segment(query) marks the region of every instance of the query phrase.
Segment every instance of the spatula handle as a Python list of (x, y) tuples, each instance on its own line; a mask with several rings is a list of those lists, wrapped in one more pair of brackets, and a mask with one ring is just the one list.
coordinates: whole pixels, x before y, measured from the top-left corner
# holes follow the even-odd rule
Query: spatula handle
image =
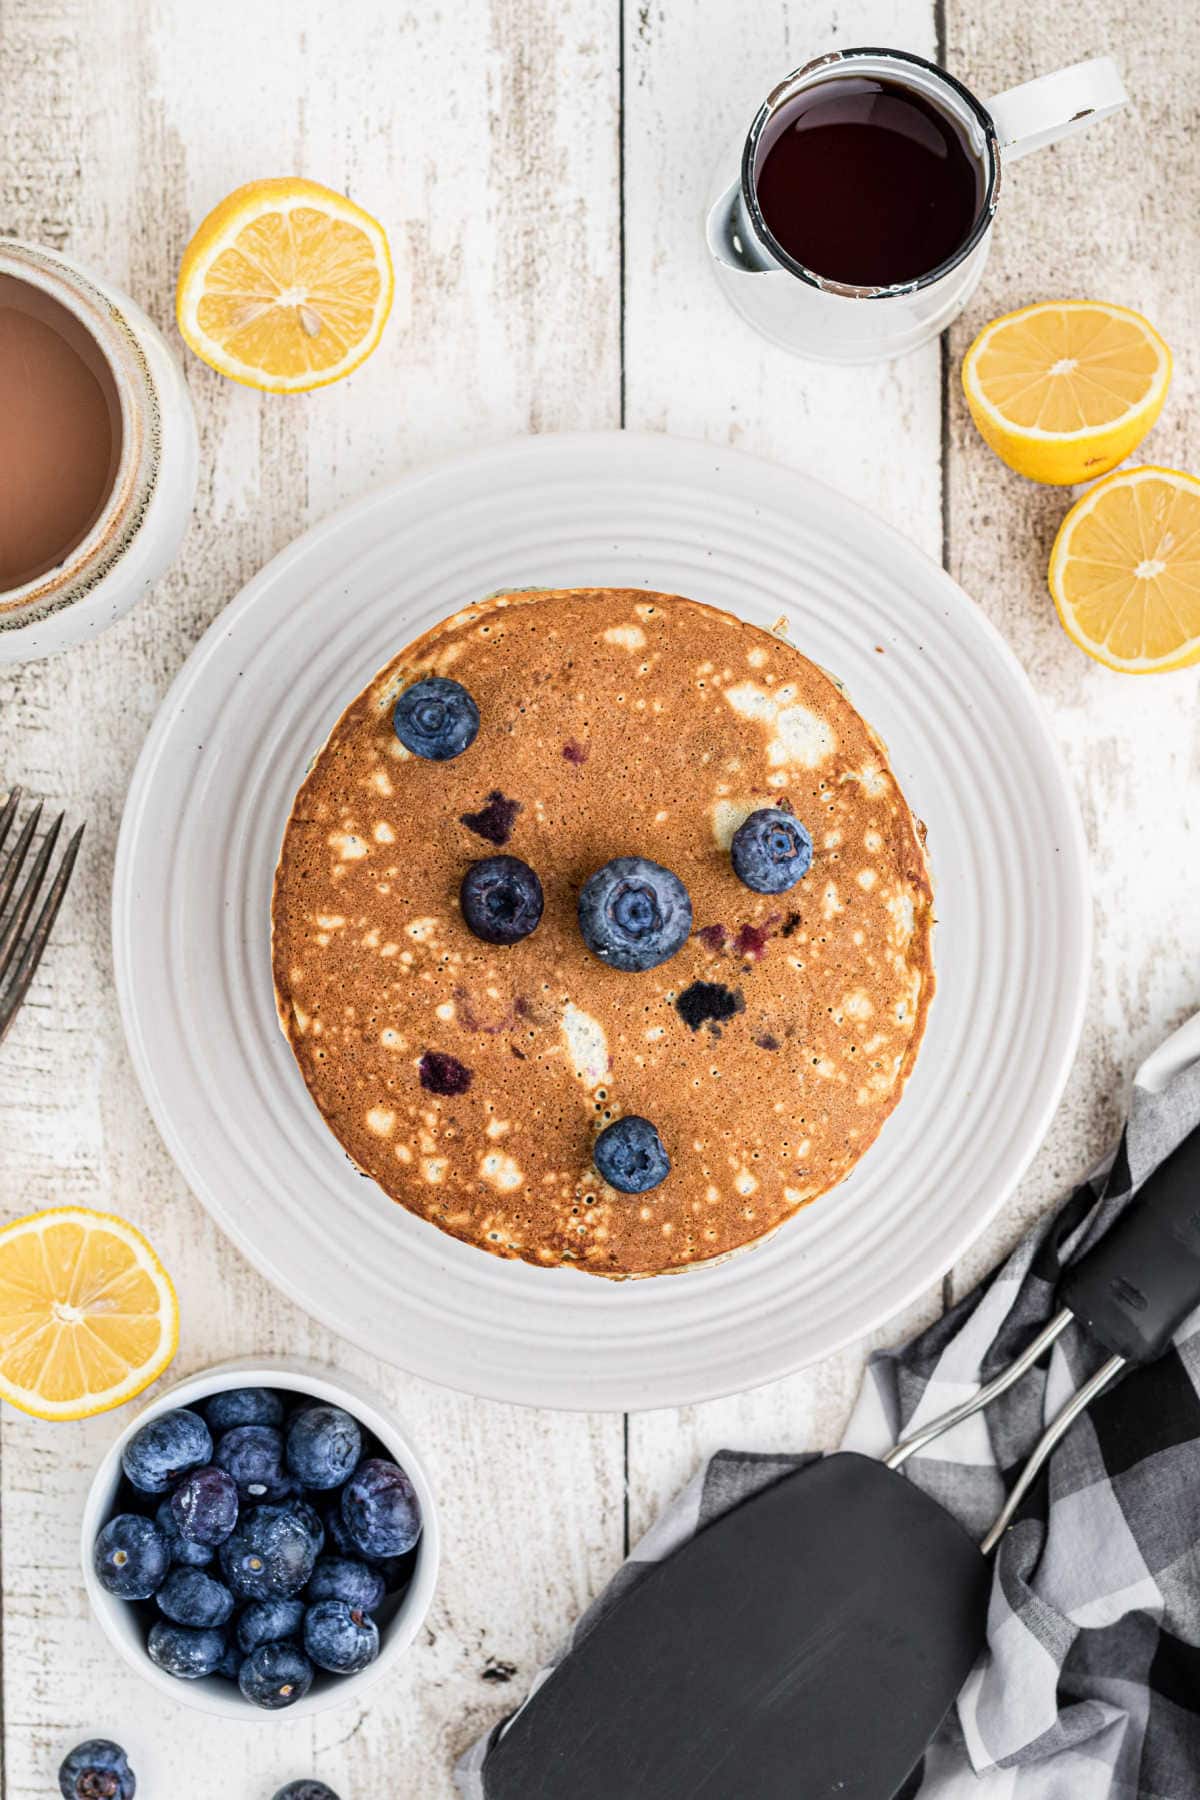
[(1117, 1225), (1067, 1275), (1058, 1296), (1092, 1337), (1112, 1352), (1136, 1364), (1152, 1361), (1164, 1352), (1183, 1319), (1200, 1304), (1200, 1129), (1196, 1128), (1150, 1176)]

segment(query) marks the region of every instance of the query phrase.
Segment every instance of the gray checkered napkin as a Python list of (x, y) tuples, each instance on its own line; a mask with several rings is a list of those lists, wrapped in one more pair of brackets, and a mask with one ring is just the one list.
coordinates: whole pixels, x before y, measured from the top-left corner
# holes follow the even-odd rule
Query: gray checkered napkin
[[(1131, 1371), (1098, 1398), (1059, 1444), (996, 1553), (987, 1647), (905, 1795), (923, 1800), (1200, 1800), (1200, 1310), (1157, 1363)], [(1054, 1313), (1058, 1274), (1107, 1231), (1148, 1175), (1200, 1121), (1200, 1013), (1170, 1037), (1137, 1073), (1125, 1132), (1114, 1155), (1036, 1226), (983, 1285), (909, 1345), (873, 1357), (842, 1447), (877, 1456), (897, 1438), (962, 1401), (1015, 1357)], [(910, 1461), (906, 1472), (975, 1534), (982, 1537), (1044, 1425), (1107, 1355), (1072, 1326), (1056, 1342), (1048, 1358), (994, 1403)], [(659, 1518), (530, 1689), (535, 1692), (608, 1606), (697, 1530), (809, 1458), (722, 1451), (713, 1456)], [(455, 1777), (462, 1800), (486, 1800), (486, 1754), (505, 1727), (503, 1721), (462, 1756)]]

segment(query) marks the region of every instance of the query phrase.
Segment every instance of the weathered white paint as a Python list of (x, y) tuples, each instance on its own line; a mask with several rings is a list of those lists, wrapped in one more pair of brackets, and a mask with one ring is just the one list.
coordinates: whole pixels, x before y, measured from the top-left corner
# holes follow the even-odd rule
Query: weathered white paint
[[(1085, 292), (1145, 307), (1177, 350), (1175, 389), (1147, 453), (1197, 467), (1195, 237), (1188, 206), (1200, 171), (1189, 100), (1200, 19), (1173, 7), (1171, 34), (1148, 34), (1131, 0), (1093, 0), (1068, 12), (1017, 0), (1002, 12), (947, 0), (945, 60), (984, 94), (1089, 52), (1113, 51), (1138, 105), (1117, 122), (1012, 171), (985, 285), (949, 345), (944, 459), (938, 347), (883, 369), (816, 369), (774, 352), (725, 308), (704, 262), (698, 223), (712, 166), (777, 75), (837, 40), (937, 50), (932, 0), (863, 0), (847, 13), (780, 0), (624, 0), (598, 0), (496, 0), (438, 9), (315, 0), (112, 0), (12, 0), (0, 13), (0, 230), (61, 247), (112, 275), (170, 331), (173, 276), (187, 233), (216, 198), (248, 177), (297, 169), (349, 191), (384, 220), (398, 258), (397, 310), (380, 353), (347, 383), (304, 399), (275, 401), (229, 384), (189, 359), (204, 460), (197, 514), (178, 566), (153, 598), (95, 645), (0, 681), (0, 781), (18, 780), (91, 821), (81, 870), (29, 1006), (0, 1054), (0, 1214), (72, 1201), (116, 1209), (148, 1228), (178, 1280), (184, 1306), (179, 1372), (248, 1350), (310, 1354), (356, 1371), (395, 1404), (424, 1448), (444, 1506), (447, 1566), (429, 1629), (397, 1682), (368, 1706), (297, 1727), (283, 1718), (226, 1736), (114, 1667), (87, 1616), (76, 1566), (75, 1526), (89, 1471), (117, 1420), (51, 1428), (6, 1412), (0, 1425), (6, 1800), (45, 1800), (62, 1750), (94, 1731), (127, 1741), (149, 1794), (196, 1800), (215, 1789), (263, 1800), (286, 1778), (316, 1772), (343, 1795), (449, 1800), (453, 1753), (508, 1706), (544, 1652), (703, 1452), (723, 1443), (792, 1447), (833, 1443), (852, 1400), (866, 1345), (756, 1394), (629, 1421), (627, 1509), (622, 1421), (531, 1413), (461, 1399), (385, 1368), (316, 1327), (251, 1271), (189, 1196), (160, 1143), (130, 1072), (112, 997), (106, 910), (120, 804), (144, 730), (189, 646), (262, 561), (331, 507), (422, 461), (519, 431), (616, 426), (654, 427), (738, 445), (814, 473), (864, 500), (950, 566), (1010, 638), (1046, 699), (1081, 790), (1096, 861), (1097, 956), (1084, 1050), (1057, 1123), (1020, 1196), (953, 1278), (960, 1292), (1111, 1136), (1124, 1077), (1161, 1031), (1195, 1003), (1196, 908), (1181, 875), (1188, 856), (1185, 811), (1196, 759), (1196, 674), (1133, 682), (1091, 667), (1060, 635), (1043, 589), (1045, 557), (1066, 498), (1005, 473), (975, 437), (957, 393), (956, 364), (974, 328), (1000, 309), (1047, 295)], [(621, 84), (624, 88), (625, 367), (621, 368)], [(901, 1337), (938, 1311), (934, 1293), (879, 1338)]]

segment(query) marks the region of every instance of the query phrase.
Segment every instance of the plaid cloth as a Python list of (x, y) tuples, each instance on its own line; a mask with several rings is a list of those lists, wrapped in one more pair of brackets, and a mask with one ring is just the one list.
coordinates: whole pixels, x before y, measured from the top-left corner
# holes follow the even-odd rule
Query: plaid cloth
[[(1146, 1800), (1200, 1800), (1200, 1310), (1157, 1363), (1132, 1370), (1097, 1398), (1061, 1441), (998, 1548), (988, 1624), (988, 1646), (949, 1719), (904, 1790), (904, 1800)], [(1149, 1174), (1200, 1121), (1200, 1013), (1141, 1066), (1119, 1149), (1056, 1211), (1042, 1219), (987, 1282), (908, 1346), (873, 1357), (842, 1447), (877, 1456), (898, 1437), (958, 1404), (1010, 1362), (1057, 1310), (1055, 1288), (1061, 1271), (1106, 1232)], [(1108, 1356), (1072, 1325), (1058, 1338), (1048, 1358), (987, 1408), (910, 1460), (905, 1472), (981, 1538), (1046, 1423)], [(652, 1527), (531, 1689), (531, 1694), (620, 1595), (700, 1528), (811, 1457), (721, 1452), (709, 1461)], [(486, 1754), (504, 1728), (504, 1721), (462, 1757), (455, 1778), (463, 1800), (487, 1800)]]

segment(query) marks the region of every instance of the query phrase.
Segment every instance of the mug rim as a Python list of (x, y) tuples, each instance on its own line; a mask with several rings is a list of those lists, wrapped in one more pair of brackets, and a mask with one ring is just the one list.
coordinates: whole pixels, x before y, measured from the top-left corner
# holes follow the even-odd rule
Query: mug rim
[(96, 345), (112, 378), (120, 410), (122, 440), (120, 456), (108, 498), (89, 530), (62, 561), (18, 587), (0, 590), (0, 627), (24, 624), (27, 608), (57, 609), (76, 597), (72, 590), (77, 582), (100, 578), (121, 556), (136, 533), (157, 480), (158, 399), (151, 373), (134, 335), (113, 303), (79, 270), (50, 251), (15, 238), (0, 236), (0, 272), (43, 292), (75, 318)]
[[(968, 258), (991, 228), (1000, 191), (1001, 167), (998, 136), (991, 115), (973, 93), (946, 68), (916, 53), (877, 46), (862, 46), (828, 52), (795, 69), (774, 86), (760, 107), (748, 131), (742, 153), (741, 188), (743, 202), (755, 234), (781, 266), (813, 288), (834, 296), (855, 299), (882, 299), (911, 294), (935, 284)], [(967, 236), (949, 257), (917, 278), (884, 286), (847, 283), (823, 277), (791, 255), (770, 229), (758, 201), (753, 169), (763, 131), (777, 109), (786, 90), (803, 77), (834, 69), (843, 64), (868, 57), (913, 65), (951, 89), (972, 115), (982, 131), (986, 184), (977, 215)]]

